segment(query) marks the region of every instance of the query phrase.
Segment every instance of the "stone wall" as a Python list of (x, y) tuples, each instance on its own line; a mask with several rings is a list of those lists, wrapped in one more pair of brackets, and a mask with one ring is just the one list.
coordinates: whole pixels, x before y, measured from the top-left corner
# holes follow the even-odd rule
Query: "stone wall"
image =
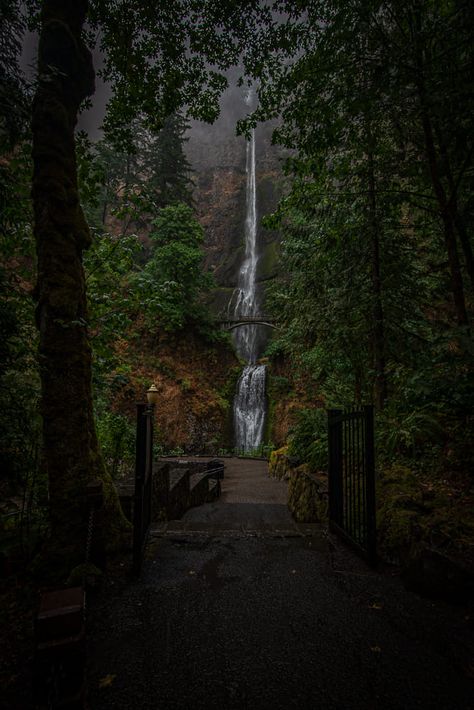
[(189, 508), (214, 501), (220, 494), (220, 479), (224, 477), (222, 471), (217, 478), (211, 474), (211, 469), (224, 466), (223, 461), (215, 460), (211, 462), (187, 460), (164, 459), (154, 463), (153, 474), (153, 493), (152, 506), (154, 522), (179, 519)]
[(310, 472), (308, 465), (298, 465), (288, 455), (288, 447), (284, 447), (271, 453), (269, 464), (269, 475), (280, 480), (288, 480), (288, 507), (294, 519), (300, 523), (327, 523), (328, 507), (328, 497), (327, 476), (323, 474)]
[(327, 476), (320, 474), (311, 473), (306, 465), (302, 465), (294, 469), (290, 470), (288, 484), (288, 507), (297, 523), (326, 523), (328, 514), (328, 497)]
[(473, 525), (473, 515), (452, 504), (439, 487), (422, 481), (412, 470), (401, 465), (393, 464), (385, 469), (377, 482), (377, 545), (380, 558), (399, 567), (407, 587), (428, 597), (444, 599), (451, 602), (463, 602), (474, 596), (474, 554), (468, 542), (469, 532)]
[(288, 455), (288, 447), (283, 447), (270, 453), (268, 472), (270, 476), (279, 480), (285, 480), (289, 477), (291, 466)]

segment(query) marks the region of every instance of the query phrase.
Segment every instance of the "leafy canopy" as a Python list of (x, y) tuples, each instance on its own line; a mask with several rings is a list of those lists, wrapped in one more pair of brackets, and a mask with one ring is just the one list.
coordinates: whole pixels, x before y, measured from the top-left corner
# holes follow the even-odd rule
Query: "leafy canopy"
[(185, 204), (179, 203), (161, 209), (153, 223), (153, 230), (150, 235), (153, 246), (151, 256), (138, 278), (142, 301), (148, 321), (158, 323), (167, 330), (175, 330), (183, 327), (188, 322), (199, 319), (202, 314), (202, 296), (212, 284), (210, 275), (202, 272), (204, 230), (194, 216), (192, 209)]

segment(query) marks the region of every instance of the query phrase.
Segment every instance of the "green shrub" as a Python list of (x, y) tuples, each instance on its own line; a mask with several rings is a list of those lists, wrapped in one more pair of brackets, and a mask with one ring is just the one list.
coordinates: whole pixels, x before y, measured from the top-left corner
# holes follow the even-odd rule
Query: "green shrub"
[(97, 431), (98, 437), (105, 463), (114, 479), (116, 479), (126, 474), (133, 466), (135, 454), (135, 430), (128, 418), (121, 414), (109, 411), (105, 411), (100, 414), (97, 419)]
[(274, 393), (281, 396), (289, 394), (291, 390), (291, 382), (287, 377), (275, 375), (272, 375), (270, 381), (270, 386)]
[(325, 410), (321, 409), (302, 409), (298, 415), (298, 421), (291, 431), (290, 435), (289, 450), (289, 455), (295, 457), (303, 463), (308, 463), (313, 470), (326, 471), (328, 463), (327, 415)]
[(381, 455), (390, 459), (396, 456), (409, 456), (413, 457), (425, 451), (427, 446), (433, 447), (436, 442), (443, 441), (444, 431), (438, 413), (430, 407), (420, 407), (411, 411), (401, 411), (399, 407), (393, 405), (388, 407), (383, 413), (377, 415), (376, 439), (377, 449)]

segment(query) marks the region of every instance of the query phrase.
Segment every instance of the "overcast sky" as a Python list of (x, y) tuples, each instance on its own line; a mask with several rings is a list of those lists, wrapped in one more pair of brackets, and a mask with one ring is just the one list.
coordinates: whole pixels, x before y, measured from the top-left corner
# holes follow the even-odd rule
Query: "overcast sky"
[[(92, 107), (88, 110), (82, 112), (79, 118), (78, 125), (78, 130), (85, 130), (93, 140), (99, 138), (101, 133), (100, 129), (105, 115), (106, 105), (111, 93), (109, 88), (96, 74), (96, 90), (92, 98)], [(30, 81), (34, 81), (36, 77), (36, 67), (37, 59), (38, 37), (37, 33), (26, 32), (24, 38), (20, 64), (27, 77)], [(97, 50), (93, 50), (93, 56), (94, 66), (97, 71), (101, 64), (101, 59), (100, 54)]]

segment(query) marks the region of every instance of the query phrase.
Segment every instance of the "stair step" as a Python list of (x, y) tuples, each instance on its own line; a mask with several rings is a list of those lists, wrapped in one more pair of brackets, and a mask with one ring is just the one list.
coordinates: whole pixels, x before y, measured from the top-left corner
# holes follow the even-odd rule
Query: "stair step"
[(196, 473), (191, 475), (190, 478), (190, 490), (192, 490), (208, 475), (207, 472), (199, 472), (201, 473)]
[(187, 470), (179, 469), (171, 469), (169, 476), (169, 489), (170, 491), (174, 489), (187, 474)]
[(214, 536), (221, 537), (273, 537), (280, 538), (303, 537), (319, 537), (322, 541), (325, 537), (326, 528), (321, 525), (296, 524), (292, 527), (285, 527), (279, 528), (275, 526), (262, 524), (256, 525), (248, 524), (236, 525), (232, 523), (202, 523), (177, 520), (155, 525), (150, 531), (151, 537), (186, 537), (201, 536), (210, 537)]

